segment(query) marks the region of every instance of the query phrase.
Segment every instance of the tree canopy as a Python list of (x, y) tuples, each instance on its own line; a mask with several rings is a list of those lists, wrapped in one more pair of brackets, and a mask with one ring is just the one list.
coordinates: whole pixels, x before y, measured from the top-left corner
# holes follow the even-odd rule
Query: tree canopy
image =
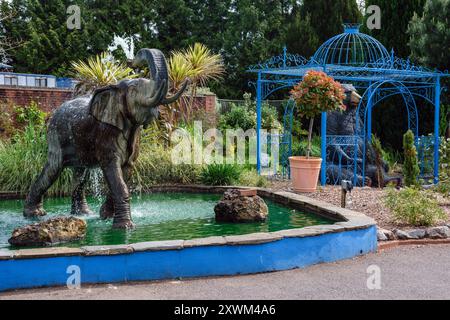
[[(361, 1), (351, 0), (166, 0), (55, 0), (49, 1), (27, 0), (0, 0), (1, 13), (13, 13), (12, 18), (0, 23), (0, 29), (11, 41), (22, 44), (13, 48), (9, 53), (15, 70), (19, 72), (42, 73), (64, 76), (70, 75), (70, 61), (85, 60), (106, 50), (116, 36), (133, 37), (137, 50), (143, 47), (159, 48), (168, 55), (171, 51), (183, 49), (197, 42), (203, 43), (215, 53), (220, 53), (224, 59), (226, 74), (222, 82), (209, 84), (221, 98), (241, 98), (244, 92), (254, 90), (247, 84), (255, 76), (246, 72), (247, 67), (282, 52), (283, 46), (287, 45), (288, 51), (310, 57), (325, 40), (342, 32), (342, 24), (346, 22), (363, 22)], [(428, 64), (448, 68), (448, 38), (448, 23), (442, 6), (447, 0), (429, 1), (426, 16), (422, 18), (424, 0), (374, 0), (369, 3), (379, 5), (382, 11), (382, 29), (370, 32), (389, 48), (394, 47), (399, 56), (407, 57), (410, 53), (409, 36), (406, 31), (414, 13), (418, 14), (411, 27), (411, 45), (413, 49), (413, 57)], [(68, 30), (66, 23), (69, 16), (66, 9), (71, 5), (79, 5), (81, 16), (81, 29)], [(439, 24), (433, 25), (432, 16), (438, 17)], [(435, 35), (436, 30), (441, 33)]]

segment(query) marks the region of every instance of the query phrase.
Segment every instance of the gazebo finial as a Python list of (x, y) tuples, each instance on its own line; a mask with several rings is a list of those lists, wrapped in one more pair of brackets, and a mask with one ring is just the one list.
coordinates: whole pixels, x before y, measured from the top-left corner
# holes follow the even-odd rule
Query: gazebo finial
[(393, 47), (391, 50), (391, 55), (390, 60), (392, 69), (394, 67), (395, 59), (395, 52)]
[(351, 34), (359, 33), (360, 32), (360, 28), (362, 24), (358, 23), (345, 23), (343, 24), (344, 28), (344, 33)]

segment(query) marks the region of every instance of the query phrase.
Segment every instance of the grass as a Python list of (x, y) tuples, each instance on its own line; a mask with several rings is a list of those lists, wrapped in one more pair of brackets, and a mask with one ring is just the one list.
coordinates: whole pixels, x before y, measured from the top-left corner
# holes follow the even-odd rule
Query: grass
[[(163, 143), (158, 143), (162, 137), (145, 132), (142, 138), (140, 148), (140, 154), (136, 162), (129, 186), (132, 191), (144, 190), (159, 184), (194, 184), (201, 183), (209, 185), (236, 185), (262, 187), (267, 186), (267, 180), (259, 176), (253, 166), (223, 165), (216, 164), (205, 166), (184, 164), (176, 165), (172, 163), (171, 153), (172, 149)], [(12, 192), (27, 193), (31, 185), (40, 173), (47, 159), (47, 151), (46, 130), (45, 126), (28, 124), (23, 131), (19, 131), (8, 141), (0, 141), (0, 192)], [(60, 196), (70, 194), (72, 190), (72, 169), (65, 169), (47, 193), (51, 196)], [(95, 183), (92, 178), (87, 187), (88, 192), (96, 189)]]
[[(35, 180), (41, 171), (47, 159), (47, 144), (46, 140), (45, 127), (30, 125), (26, 126), (23, 132), (17, 132), (11, 140), (12, 141), (2, 142), (0, 146), (0, 191), (7, 192), (19, 192), (24, 193), (28, 192), (32, 182)], [(59, 195), (65, 193), (70, 192), (72, 183), (72, 175), (70, 170), (64, 170), (62, 174), (49, 191), (50, 195)]]

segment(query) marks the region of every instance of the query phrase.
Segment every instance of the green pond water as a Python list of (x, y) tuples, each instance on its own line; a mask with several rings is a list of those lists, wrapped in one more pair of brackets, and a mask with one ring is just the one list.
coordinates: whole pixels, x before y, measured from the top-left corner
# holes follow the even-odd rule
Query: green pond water
[[(96, 214), (91, 216), (80, 217), (87, 220), (88, 228), (86, 236), (83, 240), (64, 244), (66, 246), (101, 245), (126, 244), (149, 241), (169, 240), (184, 239), (182, 240), (221, 235), (239, 235), (260, 232), (271, 232), (314, 225), (327, 224), (332, 224), (333, 222), (315, 215), (304, 213), (284, 207), (270, 201), (265, 200), (269, 208), (269, 219), (263, 223), (234, 224), (226, 223), (216, 223), (214, 217), (214, 207), (220, 199), (221, 195), (202, 194), (157, 193), (153, 194), (133, 196), (131, 208), (133, 221), (136, 225), (136, 229), (128, 231), (112, 230), (112, 221), (104, 221), (99, 218), (98, 213), (101, 203), (101, 199), (89, 198), (88, 201), (91, 208)], [(0, 248), (11, 248), (7, 241), (15, 228), (23, 226), (39, 220), (29, 220), (22, 216), (23, 200), (10, 200), (8, 201), (0, 201)], [(60, 215), (67, 215), (70, 211), (70, 199), (66, 198), (46, 199), (44, 206), (48, 214), (44, 219)]]

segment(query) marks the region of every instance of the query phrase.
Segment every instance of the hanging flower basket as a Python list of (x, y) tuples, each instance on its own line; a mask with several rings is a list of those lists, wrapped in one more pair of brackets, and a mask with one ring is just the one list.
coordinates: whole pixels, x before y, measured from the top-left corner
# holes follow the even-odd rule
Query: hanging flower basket
[(314, 122), (314, 118), (323, 112), (328, 112), (338, 110), (345, 110), (345, 106), (343, 102), (345, 98), (345, 92), (341, 84), (337, 82), (323, 72), (313, 71), (309, 71), (304, 77), (302, 81), (291, 90), (291, 96), (296, 102), (299, 107), (299, 112), (301, 116), (310, 119), (308, 136), (308, 146), (306, 156), (295, 156), (289, 158), (293, 185), (295, 191), (300, 192), (312, 192), (316, 191), (321, 166), (323, 159), (319, 158), (310, 157), (311, 151), (311, 144)]

